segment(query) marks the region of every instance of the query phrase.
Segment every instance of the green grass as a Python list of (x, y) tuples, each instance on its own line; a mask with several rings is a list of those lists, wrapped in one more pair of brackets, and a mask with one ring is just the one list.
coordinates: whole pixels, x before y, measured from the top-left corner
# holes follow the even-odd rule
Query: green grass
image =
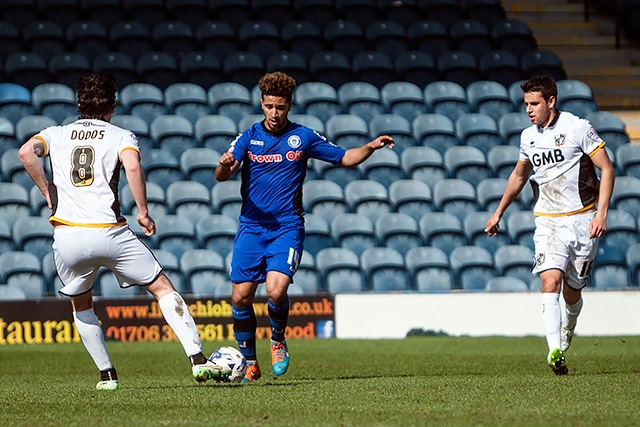
[[(99, 378), (96, 368), (81, 344), (1, 346), (0, 351), (0, 426), (205, 426), (229, 425), (292, 426), (636, 426), (640, 424), (640, 337), (577, 337), (567, 355), (570, 371), (568, 376), (556, 377), (546, 365), (546, 345), (543, 338), (480, 338), (417, 337), (397, 340), (291, 340), (289, 346), (292, 359), (289, 373), (276, 379), (271, 374), (266, 340), (257, 342), (263, 364), (263, 379), (249, 385), (208, 383), (201, 386), (192, 380), (187, 360), (178, 343), (131, 343), (109, 342), (108, 347), (119, 374), (121, 389), (114, 392), (97, 392), (94, 387)], [(209, 353), (216, 346), (231, 343), (205, 344)]]

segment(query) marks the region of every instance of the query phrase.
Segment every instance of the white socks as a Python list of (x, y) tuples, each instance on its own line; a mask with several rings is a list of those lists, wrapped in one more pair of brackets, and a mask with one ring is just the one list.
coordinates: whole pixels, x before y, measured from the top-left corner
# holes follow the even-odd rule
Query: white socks
[(575, 326), (583, 305), (583, 300), (581, 296), (580, 298), (575, 304), (571, 305), (566, 305), (565, 316), (563, 321), (563, 325), (568, 329), (572, 330)]
[(561, 348), (561, 338), (560, 334), (561, 322), (561, 311), (559, 301), (559, 294), (553, 293), (542, 293), (542, 318), (546, 333), (546, 338), (549, 350), (552, 350), (556, 348)]
[(95, 313), (93, 307), (87, 310), (73, 313), (75, 324), (84, 345), (100, 371), (106, 370), (112, 368), (113, 366), (106, 348), (102, 328)]
[(183, 298), (176, 292), (172, 292), (159, 299), (158, 302), (164, 317), (168, 324), (173, 330), (188, 356), (200, 353), (202, 350), (200, 338), (194, 321)]

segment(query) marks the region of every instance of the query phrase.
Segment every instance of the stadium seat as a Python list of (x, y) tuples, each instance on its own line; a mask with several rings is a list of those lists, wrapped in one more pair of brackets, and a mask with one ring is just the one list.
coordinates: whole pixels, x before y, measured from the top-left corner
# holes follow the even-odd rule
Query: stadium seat
[(322, 36), (321, 27), (309, 20), (293, 20), (284, 24), (280, 31), (280, 36), (287, 49), (297, 53), (302, 56), (308, 61), (314, 53), (326, 50), (325, 42)]
[[(140, 21), (131, 20), (129, 21), (121, 21), (112, 25), (109, 29), (108, 35), (113, 47), (113, 51), (122, 53), (131, 58), (137, 58), (144, 53), (153, 50), (153, 44), (149, 26)], [(119, 82), (121, 86), (123, 84)]]
[[(505, 191), (507, 182), (507, 178), (488, 178), (479, 182), (476, 187), (477, 199), (480, 208), (485, 211), (494, 212), (498, 205)], [(505, 220), (509, 214), (513, 211), (522, 209), (520, 205), (514, 201), (510, 206), (505, 213)]]
[(150, 27), (156, 23), (165, 20), (167, 17), (166, 13), (167, 9), (164, 4), (164, 0), (123, 0), (123, 7), (127, 14), (133, 21), (142, 23)]
[(303, 188), (303, 206), (306, 212), (316, 214), (321, 216), (329, 223), (335, 215), (347, 212), (349, 209), (343, 190), (339, 185), (331, 181), (323, 180), (311, 180), (305, 182)]
[(291, 121), (300, 124), (309, 128), (321, 134), (325, 134), (325, 124), (321, 120), (314, 116), (308, 114), (290, 113), (288, 116)]
[(367, 123), (362, 117), (352, 114), (338, 114), (329, 118), (326, 123), (326, 132), (328, 139), (337, 145), (346, 149), (359, 147), (370, 141), (369, 130)]
[(460, 51), (468, 53), (477, 59), (484, 53), (492, 49), (492, 41), (489, 30), (485, 24), (479, 21), (472, 19), (463, 19), (455, 21), (449, 28), (449, 34), (455, 45)]
[(632, 176), (618, 176), (616, 180), (611, 200), (611, 207), (615, 209), (620, 209), (626, 211), (636, 218), (640, 217), (640, 179)]
[(198, 220), (194, 222), (196, 237), (200, 248), (212, 250), (218, 252), (224, 259), (233, 249), (234, 238), (239, 226), (237, 220), (222, 214), (202, 215)]
[(195, 31), (195, 37), (197, 41), (202, 47), (204, 51), (212, 55), (221, 61), (228, 55), (240, 49), (234, 28), (231, 23), (226, 21), (215, 20), (213, 21), (206, 21), (198, 25)]
[[(171, 213), (166, 198), (165, 189), (151, 181), (146, 182), (147, 202), (150, 213), (153, 217)], [(124, 214), (135, 216), (138, 213), (136, 204), (128, 184), (125, 184), (120, 192), (120, 204)]]
[(166, 190), (166, 199), (170, 209), (170, 213), (186, 217), (194, 223), (200, 218), (211, 214), (211, 201), (210, 190), (201, 183), (193, 181), (176, 181), (169, 185)]
[(508, 51), (520, 59), (524, 53), (537, 49), (537, 42), (530, 27), (522, 20), (513, 18), (509, 18), (494, 23), (491, 27), (491, 35), (499, 50)]
[(454, 48), (453, 40), (451, 39), (444, 23), (433, 19), (416, 21), (410, 25), (407, 30), (407, 36), (416, 49), (429, 55), (434, 59), (438, 58), (441, 54)]
[(623, 175), (637, 177), (635, 178), (640, 178), (640, 146), (633, 144), (624, 144), (617, 148), (615, 157), (616, 159), (616, 164)]
[(211, 295), (218, 286), (223, 286), (229, 282), (228, 274), (224, 264), (224, 257), (217, 252), (207, 249), (193, 249), (185, 252), (180, 258), (180, 264), (181, 270), (185, 278), (187, 293), (198, 295)]
[[(384, 53), (393, 60), (401, 53), (409, 50), (409, 40), (406, 36), (403, 24), (386, 19), (384, 20), (367, 20), (363, 25), (365, 32), (365, 36), (373, 50)], [(363, 14), (361, 14), (362, 9), (359, 8), (358, 15), (364, 18)]]
[(459, 142), (454, 123), (446, 115), (438, 114), (424, 114), (415, 118), (412, 123), (412, 129), (415, 136), (420, 145), (437, 150), (441, 156), (451, 147), (458, 145)]
[(209, 148), (196, 147), (185, 150), (180, 157), (180, 166), (187, 180), (193, 181), (202, 184), (207, 188), (212, 188), (217, 182), (214, 176), (214, 172), (221, 154)]
[(172, 154), (174, 157), (179, 158), (184, 151), (190, 148), (194, 148), (199, 145), (195, 135), (193, 126), (191, 122), (183, 116), (167, 114), (156, 117), (150, 124), (150, 132), (151, 138), (155, 141), (159, 148)]
[(44, 83), (35, 87), (32, 91), (32, 100), (33, 104), (36, 108), (37, 113), (51, 118), (57, 123), (61, 123), (67, 117), (73, 115), (77, 115), (77, 104), (75, 91), (68, 86), (60, 83)]
[(57, 125), (58, 123), (50, 117), (39, 115), (27, 115), (19, 119), (15, 126), (15, 131), (16, 137), (21, 144), (25, 142), (33, 136), (40, 132), (42, 130), (48, 127)]
[(126, 17), (124, 9), (121, 5), (120, 0), (80, 0), (80, 7), (89, 21), (99, 22), (107, 28), (109, 28), (115, 24), (124, 21)]
[(530, 211), (517, 211), (510, 214), (507, 220), (507, 229), (511, 239), (512, 243), (529, 247), (530, 249), (534, 250), (533, 236), (535, 231), (535, 225), (533, 213)]
[(496, 122), (506, 114), (513, 112), (514, 108), (506, 88), (502, 84), (492, 81), (483, 81), (472, 82), (466, 89), (467, 99), (473, 112), (485, 114), (491, 117)]
[(160, 51), (165, 52), (174, 57), (178, 58), (189, 52), (197, 50), (197, 44), (191, 28), (188, 24), (177, 20), (167, 20), (154, 23), (151, 27), (151, 37), (156, 49)]
[(311, 22), (322, 29), (325, 25), (338, 19), (338, 11), (334, 4), (333, 0), (293, 0), (293, 7), (300, 19)]
[(416, 222), (420, 220), (424, 214), (435, 211), (430, 187), (425, 183), (421, 181), (413, 179), (402, 179), (392, 183), (389, 188), (389, 197), (393, 205), (393, 211), (404, 214), (413, 218)]
[(439, 152), (432, 148), (423, 146), (411, 147), (404, 150), (401, 155), (401, 165), (405, 172), (405, 177), (426, 183), (432, 190), (437, 182), (447, 177), (447, 173), (442, 156)]
[(366, 249), (361, 256), (361, 264), (372, 292), (383, 292), (406, 291), (410, 289), (411, 280), (410, 275), (405, 265), (403, 255), (396, 250), (389, 247), (378, 247)]
[(491, 177), (493, 173), (487, 161), (483, 151), (473, 146), (455, 146), (448, 149), (445, 153), (444, 158), (444, 162), (449, 174), (450, 178), (461, 179), (470, 183), (475, 187), (483, 180)]
[(22, 38), (28, 51), (38, 55), (46, 61), (55, 53), (65, 51), (65, 40), (62, 28), (59, 24), (51, 20), (44, 21), (38, 20), (26, 24), (22, 30)]
[(432, 212), (424, 215), (419, 222), (419, 228), (426, 246), (431, 246), (439, 249), (449, 255), (455, 247), (466, 245), (467, 241), (463, 228), (461, 220), (454, 215), (446, 212)]
[(2, 82), (0, 85), (0, 113), (3, 118), (10, 121), (14, 125), (24, 116), (35, 114), (36, 110), (32, 104), (31, 95), (31, 91), (25, 87), (15, 83)]
[(465, 0), (464, 4), (466, 13), (469, 19), (480, 21), (489, 28), (490, 28), (496, 23), (506, 18), (506, 11), (500, 0)]
[(549, 75), (557, 81), (563, 80), (567, 78), (567, 74), (559, 57), (551, 51), (543, 49), (537, 49), (524, 53), (521, 59), (521, 65), (528, 79), (529, 78), (540, 75)]
[[(7, 119), (0, 117), (0, 156), (10, 149), (17, 149), (20, 145), (17, 140), (15, 133), (15, 127), (13, 123)], [(0, 168), (0, 171), (4, 170)], [(1, 112), (1, 106), (0, 109)]]
[[(520, 136), (523, 130), (531, 125), (531, 122), (529, 118), (525, 113), (519, 112), (511, 112), (505, 114), (498, 119), (498, 127), (499, 133), (505, 145), (508, 145), (516, 147), (520, 147)], [(506, 149), (506, 147), (500, 147), (500, 149)]]
[(368, 124), (375, 116), (385, 113), (381, 97), (380, 90), (371, 83), (363, 82), (356, 82), (352, 81), (341, 85), (338, 89), (338, 97), (344, 111), (361, 118)]
[(491, 117), (485, 114), (479, 113), (468, 113), (460, 116), (455, 122), (456, 130), (462, 144), (474, 147), (479, 149), (483, 152), (488, 152), (492, 147), (502, 145), (503, 141), (499, 133), (496, 121)]
[(195, 51), (187, 53), (179, 58), (179, 68), (185, 82), (198, 85), (206, 90), (214, 85), (225, 81), (225, 77), (220, 59), (209, 52), (201, 51)]
[(450, 81), (456, 83), (465, 88), (471, 83), (475, 81), (481, 80), (482, 77), (478, 67), (477, 59), (471, 54), (467, 52), (458, 50), (444, 52), (438, 59), (437, 63), (439, 71), (444, 80)]
[(190, 249), (194, 249), (198, 247), (193, 223), (188, 218), (178, 215), (166, 215), (155, 218), (158, 232), (155, 236), (155, 244), (156, 248), (166, 250), (179, 257), (186, 251)]
[(46, 254), (42, 260), (42, 272), (44, 276), (45, 281), (45, 285), (47, 289), (47, 295), (57, 295), (57, 291), (62, 288), (62, 284), (57, 272), (53, 256), (53, 252), (51, 251), (47, 254)]
[(345, 199), (349, 206), (351, 212), (363, 214), (368, 217), (373, 223), (379, 216), (392, 210), (391, 202), (388, 196), (387, 188), (382, 184), (376, 181), (364, 179), (350, 182), (344, 189)]
[(12, 227), (12, 235), (15, 242), (15, 246), (16, 250), (21, 251), (28, 252), (36, 255), (38, 259), (42, 260), (44, 256), (52, 250), (53, 236), (53, 228), (47, 217), (41, 217), (31, 216), (29, 217), (23, 217), (16, 219)]
[(465, 88), (453, 81), (439, 81), (428, 84), (424, 89), (425, 99), (430, 112), (446, 116), (454, 123), (460, 115), (472, 112), (467, 101)]
[(16, 52), (24, 51), (19, 27), (17, 27), (15, 23), (4, 21), (0, 22), (0, 63), (3, 63), (6, 57), (10, 54)]
[(27, 298), (39, 298), (45, 296), (47, 291), (46, 287), (40, 259), (32, 253), (20, 251), (11, 251), (0, 254), (0, 282), (12, 286), (19, 288), (22, 290)]
[(208, 90), (208, 99), (214, 113), (224, 115), (236, 122), (240, 121), (245, 115), (254, 113), (250, 90), (241, 84), (233, 82), (217, 83)]
[(96, 278), (94, 284), (93, 293), (104, 298), (115, 299), (126, 299), (138, 296), (140, 291), (137, 286), (132, 286), (125, 288), (120, 287), (118, 280), (114, 273), (106, 267), (101, 267), (96, 274)]
[(468, 213), (477, 211), (478, 208), (475, 189), (473, 185), (466, 181), (459, 179), (444, 179), (436, 183), (433, 189), (433, 197), (436, 208), (441, 211), (454, 214), (460, 221), (464, 221)]
[(322, 289), (321, 278), (315, 262), (314, 256), (309, 252), (304, 250), (298, 268), (293, 279), (295, 283), (301, 287), (304, 293), (311, 294), (319, 293)]
[(419, 230), (418, 222), (412, 216), (397, 212), (392, 212), (382, 215), (375, 221), (375, 229), (378, 240), (382, 246), (394, 249), (403, 254), (412, 248), (422, 246), (422, 237)]
[(156, 86), (148, 83), (134, 83), (126, 86), (120, 90), (120, 101), (122, 105), (129, 114), (141, 117), (150, 125), (155, 118), (168, 113), (168, 111), (165, 103), (163, 90)]
[(126, 114), (112, 116), (110, 123), (114, 125), (130, 131), (134, 133), (138, 139), (139, 144), (143, 154), (149, 149), (154, 148), (158, 148), (155, 141), (151, 137), (149, 129), (149, 125), (142, 117)]
[(467, 241), (471, 245), (482, 247), (493, 253), (500, 247), (510, 244), (511, 240), (503, 223), (499, 230), (497, 235), (493, 236), (489, 236), (485, 231), (487, 222), (492, 215), (494, 211), (478, 211), (467, 214), (463, 222), (463, 228), (467, 237)]
[[(136, 216), (132, 215), (124, 215), (128, 226), (135, 235), (139, 239), (148, 247), (153, 250), (157, 249), (155, 243), (155, 238), (151, 236), (147, 236), (142, 229), (140, 225), (137, 220)], [(155, 215), (150, 211), (153, 218), (161, 215)]]
[(19, 217), (29, 216), (31, 212), (28, 192), (24, 187), (19, 184), (11, 182), (0, 182), (0, 218), (4, 219), (11, 228), (15, 222)]
[(323, 36), (331, 50), (338, 52), (346, 56), (350, 60), (358, 53), (367, 50), (367, 41), (362, 26), (352, 21), (338, 19), (327, 24), (323, 28)]
[(265, 119), (263, 114), (246, 114), (238, 123), (238, 129), (241, 133), (255, 124), (260, 122)]
[(484, 290), (488, 281), (492, 278), (499, 276), (495, 268), (492, 254), (487, 250), (481, 247), (475, 246), (461, 246), (452, 250), (450, 257), (450, 262), (457, 280), (458, 289), (469, 290)]
[(524, 77), (518, 57), (512, 53), (504, 50), (490, 50), (485, 52), (479, 57), (478, 62), (479, 69), (484, 79), (500, 83), (503, 87), (508, 87), (514, 82), (522, 80)]
[(15, 52), (8, 55), (4, 62), (4, 73), (10, 82), (23, 86), (29, 90), (31, 90), (38, 85), (43, 83), (47, 83), (52, 80), (48, 66), (46, 64), (46, 60), (38, 54), (34, 52)]
[(294, 93), (294, 102), (299, 105), (300, 112), (314, 116), (326, 123), (331, 116), (342, 113), (342, 106), (338, 98), (336, 89), (327, 83), (321, 82), (309, 82), (299, 85)]
[[(163, 271), (173, 285), (177, 292), (183, 294), (186, 290), (185, 284), (186, 284), (182, 269), (181, 270), (180, 259), (175, 255), (168, 251), (160, 249), (154, 249), (153, 254), (163, 267)], [(147, 292), (142, 289), (138, 289), (140, 294)]]
[(356, 54), (351, 61), (351, 65), (357, 80), (368, 82), (381, 89), (385, 85), (396, 80), (394, 65), (391, 57), (382, 52), (365, 50)]
[(69, 87), (70, 88), (75, 88), (77, 80), (80, 77), (90, 74), (92, 70), (88, 57), (82, 53), (76, 52), (59, 52), (52, 55), (48, 62), (48, 67), (55, 82)]
[(252, 52), (240, 51), (230, 53), (226, 56), (223, 62), (223, 70), (228, 77), (228, 81), (239, 84), (247, 88), (251, 88), (256, 85), (264, 73), (264, 61), (260, 55)]
[(640, 286), (640, 244), (635, 244), (628, 248), (626, 252), (626, 261), (628, 265), (631, 281), (631, 286)]
[(364, 179), (360, 169), (356, 167), (344, 167), (320, 160), (316, 159), (311, 159), (310, 165), (312, 169), (307, 171), (307, 179), (309, 179), (309, 172), (312, 170), (316, 173), (316, 179), (328, 180), (333, 182), (344, 188), (349, 183), (355, 180)]
[(344, 293), (358, 293), (365, 290), (365, 276), (361, 266), (360, 261), (357, 255), (345, 248), (328, 248), (320, 251), (316, 256), (316, 264), (324, 282), (324, 289), (333, 294)]
[(0, 170), (5, 181), (21, 185), (23, 187), (28, 190), (35, 185), (34, 183), (24, 168), (18, 155), (18, 148), (9, 148), (4, 152), (0, 158)]
[[(596, 130), (600, 136), (612, 150), (616, 150), (621, 147), (630, 144), (630, 139), (628, 132), (627, 134), (625, 123), (617, 116), (610, 112), (604, 111), (597, 111), (589, 114), (586, 117)], [(618, 156), (617, 161), (624, 161), (624, 158), (619, 158)]]
[(4, 1), (1, 6), (1, 13), (4, 21), (12, 23), (20, 28), (21, 28), (28, 23), (36, 20), (39, 18), (40, 12), (33, 1), (29, 0), (17, 0), (12, 1)]
[(231, 142), (238, 134), (237, 124), (233, 119), (225, 115), (217, 115), (209, 115), (201, 117), (195, 124), (194, 129), (195, 136), (202, 146), (216, 151), (220, 153), (226, 152), (229, 148)]
[(194, 125), (200, 117), (211, 114), (211, 110), (205, 89), (198, 85), (193, 83), (176, 83), (171, 85), (164, 90), (164, 94), (165, 102), (168, 106), (169, 112), (186, 118)]
[(112, 74), (117, 80), (120, 90), (138, 81), (138, 77), (136, 72), (134, 60), (127, 54), (123, 52), (114, 52), (112, 51), (99, 54), (94, 58), (92, 65), (94, 72), (107, 72)]
[(426, 14), (429, 18), (442, 23), (445, 27), (449, 28), (453, 23), (465, 17), (465, 11), (462, 3), (456, 0), (431, 0), (429, 1), (421, 1), (419, 4), (422, 13)]
[(233, 1), (227, 1), (223, 2), (211, 1), (209, 3), (209, 8), (218, 21), (228, 23), (235, 31), (239, 26), (242, 23), (252, 19), (254, 13), (250, 0), (235, 0)]
[(363, 253), (365, 249), (378, 246), (378, 242), (373, 221), (365, 215), (356, 213), (343, 213), (335, 216), (330, 223), (330, 230), (332, 238), (336, 245), (349, 250), (359, 256)]
[(169, 86), (180, 81), (181, 77), (176, 58), (167, 52), (159, 51), (150, 51), (142, 54), (135, 60), (137, 74), (142, 82), (156, 86), (163, 91)]
[(441, 250), (435, 247), (420, 246), (409, 250), (405, 256), (405, 263), (411, 275), (413, 283), (412, 288), (420, 292), (450, 292), (455, 286), (453, 272), (451, 268), (447, 254)]
[(178, 161), (176, 157), (168, 151), (163, 149), (149, 149), (141, 159), (141, 164), (145, 173), (147, 180), (153, 182), (166, 190), (169, 185), (175, 181), (184, 180), (184, 175), (181, 169)]
[(11, 226), (4, 219), (0, 219), (0, 253), (6, 252), (8, 251), (12, 251), (16, 249), (14, 241), (12, 234)]
[[(250, 20), (240, 24), (237, 30), (238, 39), (244, 51), (257, 55), (264, 61), (272, 54), (282, 50), (281, 40), (280, 39), (278, 29), (273, 23), (263, 20)], [(256, 80), (253, 84), (257, 84)]]
[(598, 104), (593, 95), (590, 87), (585, 83), (579, 80), (569, 79), (556, 82), (558, 91), (557, 105), (559, 110), (568, 111), (580, 117), (586, 117), (591, 113), (599, 110)]
[(528, 247), (520, 245), (506, 245), (497, 249), (494, 253), (494, 262), (499, 275), (514, 277), (521, 280), (525, 283), (529, 283), (532, 277), (532, 269), (534, 265), (534, 253), (532, 249)]
[(106, 28), (101, 20), (97, 21), (85, 20), (77, 20), (68, 24), (65, 29), (65, 38), (72, 51), (79, 53), (90, 62), (97, 54), (109, 51), (109, 41)]
[(227, 180), (229, 181), (220, 182), (215, 185), (211, 191), (212, 197), (213, 209), (215, 213), (220, 213), (236, 220), (239, 216), (242, 203), (242, 198), (240, 188), (241, 183), (237, 180)]
[(314, 80), (314, 76), (307, 65), (306, 59), (299, 53), (291, 51), (277, 51), (268, 56), (265, 63), (267, 72), (271, 72), (280, 71), (285, 73), (295, 79), (296, 83), (299, 84)]
[(489, 292), (529, 292), (529, 287), (527, 283), (515, 277), (509, 276), (497, 276), (499, 277), (494, 277), (488, 280), (484, 289)]
[(600, 240), (601, 245), (602, 244), (619, 248), (626, 252), (632, 246), (640, 242), (640, 234), (635, 218), (629, 213), (623, 210), (617, 209), (610, 209), (607, 216), (607, 225), (606, 232)]
[(424, 52), (412, 50), (407, 50), (398, 54), (395, 59), (394, 64), (398, 80), (412, 83), (422, 88), (431, 83), (440, 80), (439, 72), (434, 58), (428, 54)]
[(425, 102), (423, 90), (413, 83), (402, 81), (396, 81), (385, 84), (380, 90), (383, 103), (386, 111), (390, 113), (402, 116), (411, 122), (419, 115), (427, 113), (427, 107)]
[(316, 256), (319, 251), (326, 248), (331, 247), (335, 245), (331, 232), (329, 224), (323, 217), (312, 213), (305, 213), (305, 250), (309, 252), (312, 256)]
[(629, 267), (626, 260), (626, 253), (620, 248), (601, 244), (598, 248), (592, 271), (590, 278), (597, 289), (625, 289), (630, 286)]
[(364, 28), (369, 23), (376, 20), (380, 17), (378, 5), (375, 0), (336, 0), (335, 3), (338, 15), (345, 20), (354, 22)]
[(369, 131), (371, 138), (375, 138), (381, 135), (386, 135), (391, 136), (394, 140), (394, 150), (401, 152), (410, 147), (418, 145), (414, 136), (411, 122), (404, 117), (396, 114), (381, 114), (374, 117), (369, 124)]
[(393, 182), (406, 178), (401, 165), (400, 158), (393, 149), (382, 149), (374, 152), (367, 160), (356, 167), (361, 171), (361, 176), (365, 179), (376, 181), (388, 188)]
[(387, 20), (399, 23), (406, 27), (407, 27), (418, 21), (421, 17), (421, 12), (417, 0), (411, 0), (400, 3), (392, 1), (378, 1), (377, 4), (379, 10), (380, 16)]

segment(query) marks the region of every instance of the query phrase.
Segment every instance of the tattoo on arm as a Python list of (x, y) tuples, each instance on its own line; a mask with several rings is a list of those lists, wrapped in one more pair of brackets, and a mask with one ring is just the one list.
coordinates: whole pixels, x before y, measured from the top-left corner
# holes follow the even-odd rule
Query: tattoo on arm
[(42, 157), (44, 153), (44, 146), (42, 142), (38, 141), (33, 144), (33, 150), (35, 154), (39, 157)]

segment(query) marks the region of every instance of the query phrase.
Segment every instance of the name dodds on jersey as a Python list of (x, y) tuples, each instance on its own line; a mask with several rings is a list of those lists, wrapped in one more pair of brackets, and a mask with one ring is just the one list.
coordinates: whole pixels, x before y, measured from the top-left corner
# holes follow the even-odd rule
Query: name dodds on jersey
[(88, 131), (84, 130), (71, 130), (70, 140), (80, 140), (99, 139), (103, 139), (105, 134), (105, 130), (90, 130)]

